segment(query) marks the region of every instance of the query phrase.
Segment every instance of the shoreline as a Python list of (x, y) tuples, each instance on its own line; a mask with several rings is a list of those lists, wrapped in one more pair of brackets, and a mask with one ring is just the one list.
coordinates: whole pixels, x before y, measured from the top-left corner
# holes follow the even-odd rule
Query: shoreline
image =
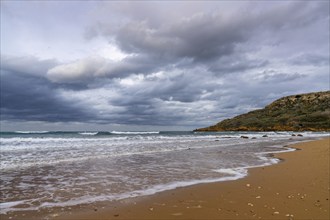
[(98, 211), (85, 210), (78, 214), (65, 216), (65, 218), (74, 219), (329, 219), (329, 194), (330, 190), (329, 181), (329, 152), (330, 138), (326, 138), (321, 140), (317, 140), (293, 144), (288, 146), (299, 150), (283, 153), (277, 153), (273, 156), (283, 161), (274, 165), (262, 167), (248, 169), (249, 175), (239, 180), (199, 184), (167, 191), (144, 197), (131, 199), (119, 202), (111, 207)]
[[(46, 218), (55, 219), (261, 219), (298, 219), (305, 218), (329, 219), (329, 213), (329, 175), (329, 153), (330, 137), (320, 140), (296, 143), (285, 147), (299, 149), (294, 151), (274, 153), (272, 156), (282, 162), (268, 166), (248, 168), (248, 175), (240, 179), (209, 183), (202, 183), (159, 192), (155, 194), (116, 201), (100, 202), (96, 204), (88, 204), (77, 207), (70, 207), (66, 209), (57, 208), (42, 211), (36, 215), (28, 212), (24, 213), (24, 218), (31, 219), (42, 219)], [(302, 170), (300, 169), (304, 164), (308, 166)]]

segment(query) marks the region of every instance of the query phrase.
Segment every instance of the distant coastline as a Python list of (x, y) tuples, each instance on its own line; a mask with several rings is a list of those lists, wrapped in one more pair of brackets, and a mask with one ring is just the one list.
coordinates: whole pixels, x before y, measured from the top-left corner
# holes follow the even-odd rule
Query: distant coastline
[(281, 98), (266, 106), (265, 108), (256, 110), (237, 116), (233, 118), (224, 120), (214, 125), (209, 127), (196, 129), (195, 132), (230, 131), (330, 131), (330, 91), (326, 91), (324, 92), (319, 92), (293, 95)]

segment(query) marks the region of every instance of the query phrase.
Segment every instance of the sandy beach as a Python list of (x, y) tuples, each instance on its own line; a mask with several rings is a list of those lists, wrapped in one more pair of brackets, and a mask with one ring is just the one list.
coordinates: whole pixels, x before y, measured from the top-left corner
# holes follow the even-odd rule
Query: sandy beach
[(2, 215), (1, 220), (10, 219), (108, 219), (329, 219), (329, 155), (330, 137), (326, 139), (295, 144), (289, 146), (299, 150), (273, 155), (283, 160), (279, 164), (269, 166), (249, 169), (249, 175), (245, 178), (239, 180), (202, 184), (165, 191), (149, 196), (143, 196), (112, 202), (99, 202), (92, 205), (83, 205), (61, 208), (44, 209), (38, 212), (26, 211), (21, 212), (16, 215)]
[(65, 219), (175, 219), (329, 219), (329, 194), (330, 190), (329, 181), (329, 152), (330, 138), (321, 140), (301, 143), (290, 146), (299, 150), (293, 152), (277, 154), (273, 156), (283, 159), (281, 163), (271, 166), (249, 169), (249, 176), (240, 180), (196, 185), (163, 192), (150, 196), (122, 201), (111, 205), (102, 209), (93, 207), (77, 213), (68, 215), (59, 215), (58, 218)]

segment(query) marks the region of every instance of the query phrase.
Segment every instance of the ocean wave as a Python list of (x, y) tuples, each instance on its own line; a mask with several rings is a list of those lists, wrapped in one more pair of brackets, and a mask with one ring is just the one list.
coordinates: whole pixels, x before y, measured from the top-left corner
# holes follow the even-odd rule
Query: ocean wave
[(21, 134), (42, 134), (49, 133), (49, 131), (14, 131), (14, 133)]
[(114, 134), (125, 135), (129, 135), (144, 134), (158, 134), (161, 132), (157, 131), (137, 131), (139, 132), (128, 131), (124, 132), (120, 131), (112, 131), (109, 133)]
[(93, 136), (98, 134), (98, 132), (79, 132), (78, 134), (82, 135), (86, 135)]

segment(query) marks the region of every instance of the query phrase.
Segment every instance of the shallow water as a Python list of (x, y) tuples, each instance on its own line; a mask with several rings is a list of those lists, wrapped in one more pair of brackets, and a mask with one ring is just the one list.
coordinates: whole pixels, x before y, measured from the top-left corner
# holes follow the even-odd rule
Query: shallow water
[[(282, 146), (295, 142), (326, 136), (328, 133), (303, 133), (303, 137), (292, 137), (290, 132), (245, 133), (233, 132), (211, 133), (176, 132), (48, 132), (2, 132), (0, 140), (1, 145), (0, 208), (0, 214), (16, 211), (33, 210), (38, 210), (45, 207), (62, 207), (104, 201), (114, 200), (151, 194), (181, 186), (186, 186), (194, 184), (238, 179), (247, 175), (247, 168), (252, 167), (270, 165), (278, 162), (278, 160), (267, 155), (271, 153), (292, 150)], [(241, 135), (249, 136), (249, 139), (241, 139)], [(261, 137), (267, 133), (267, 137)]]

